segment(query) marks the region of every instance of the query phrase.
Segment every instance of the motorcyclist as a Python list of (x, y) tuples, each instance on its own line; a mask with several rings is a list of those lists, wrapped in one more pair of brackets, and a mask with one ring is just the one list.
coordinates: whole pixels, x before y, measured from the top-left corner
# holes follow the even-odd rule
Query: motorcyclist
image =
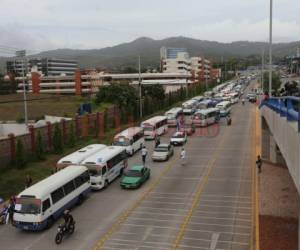
[(72, 215), (71, 215), (69, 210), (65, 210), (63, 215), (64, 223), (64, 228), (65, 226), (66, 230), (69, 230), (71, 224), (73, 224), (74, 220)]
[(243, 97), (242, 102), (243, 106), (245, 103), (245, 99)]

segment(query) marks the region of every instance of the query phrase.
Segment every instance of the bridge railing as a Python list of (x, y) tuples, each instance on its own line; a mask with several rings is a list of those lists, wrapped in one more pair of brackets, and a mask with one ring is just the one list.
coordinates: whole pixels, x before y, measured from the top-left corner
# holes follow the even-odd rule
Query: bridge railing
[(300, 132), (300, 97), (286, 96), (288, 97), (273, 97), (266, 100), (263, 100), (260, 105), (260, 109), (263, 105), (268, 107), (277, 113), (282, 117), (286, 117), (287, 121), (292, 121), (297, 122), (298, 126), (298, 132)]

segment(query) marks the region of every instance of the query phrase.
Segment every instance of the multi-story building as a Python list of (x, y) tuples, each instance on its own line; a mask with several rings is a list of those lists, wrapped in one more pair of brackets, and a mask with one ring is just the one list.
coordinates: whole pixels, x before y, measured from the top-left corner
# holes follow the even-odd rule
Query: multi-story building
[[(74, 75), (75, 70), (79, 67), (77, 61), (71, 60), (60, 59), (48, 58), (33, 58), (35, 59), (30, 59), (26, 62), (25, 63), (26, 66), (24, 66), (25, 74), (32, 71), (36, 71), (45, 76), (49, 76), (70, 75)], [(23, 68), (24, 62), (21, 60), (17, 59), (15, 60), (7, 61), (6, 66), (7, 64), (7, 72), (8, 74), (12, 74), (16, 76), (22, 76), (23, 74)]]

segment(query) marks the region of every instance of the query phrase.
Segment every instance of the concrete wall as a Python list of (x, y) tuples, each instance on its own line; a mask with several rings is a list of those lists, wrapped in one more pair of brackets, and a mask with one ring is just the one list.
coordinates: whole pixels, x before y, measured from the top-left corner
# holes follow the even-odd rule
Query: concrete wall
[(16, 135), (16, 136), (21, 135), (28, 133), (28, 130), (25, 124), (0, 124), (0, 137), (7, 137), (8, 134), (12, 133)]
[[(267, 145), (267, 128), (264, 129), (264, 124), (262, 124), (262, 155), (269, 155), (269, 160), (279, 162), (283, 160), (282, 157), (283, 157), (286, 163), (290, 173), (299, 193), (300, 193), (300, 133), (297, 132), (297, 122), (287, 122), (286, 118), (281, 116), (267, 107), (263, 106), (261, 109), (261, 114), (263, 118), (265, 118), (266, 123), (268, 126), (270, 134), (269, 148), (269, 152), (268, 152)], [(278, 151), (279, 147), (281, 154), (275, 155), (274, 152)], [(275, 148), (277, 144), (278, 148)]]

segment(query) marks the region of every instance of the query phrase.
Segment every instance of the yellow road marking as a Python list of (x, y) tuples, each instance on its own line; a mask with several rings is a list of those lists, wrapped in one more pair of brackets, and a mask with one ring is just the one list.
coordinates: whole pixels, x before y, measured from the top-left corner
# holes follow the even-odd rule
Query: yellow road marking
[(103, 235), (93, 248), (93, 250), (99, 250), (115, 231), (117, 231), (119, 227), (123, 224), (133, 211), (141, 204), (144, 199), (148, 197), (148, 196), (159, 183), (163, 176), (168, 173), (169, 170), (174, 166), (175, 160), (175, 159), (170, 162), (170, 163), (162, 172), (152, 183), (151, 181), (150, 187), (137, 199), (133, 205), (123, 212), (120, 216), (113, 224), (104, 236)]
[(213, 155), (212, 159), (209, 162), (207, 166), (208, 169), (203, 181), (200, 182), (198, 188), (197, 186), (195, 197), (193, 200), (192, 206), (190, 208), (183, 222), (180, 227), (179, 231), (176, 236), (171, 248), (173, 250), (174, 250), (178, 249), (180, 242), (181, 242), (184, 235), (187, 227), (190, 221), (194, 211), (198, 205), (199, 202), (201, 197), (202, 192), (208, 181), (209, 177), (210, 176), (214, 165), (219, 156), (218, 151), (222, 148), (225, 141), (225, 135), (227, 135), (227, 133), (225, 133), (229, 130), (226, 130), (224, 135)]

